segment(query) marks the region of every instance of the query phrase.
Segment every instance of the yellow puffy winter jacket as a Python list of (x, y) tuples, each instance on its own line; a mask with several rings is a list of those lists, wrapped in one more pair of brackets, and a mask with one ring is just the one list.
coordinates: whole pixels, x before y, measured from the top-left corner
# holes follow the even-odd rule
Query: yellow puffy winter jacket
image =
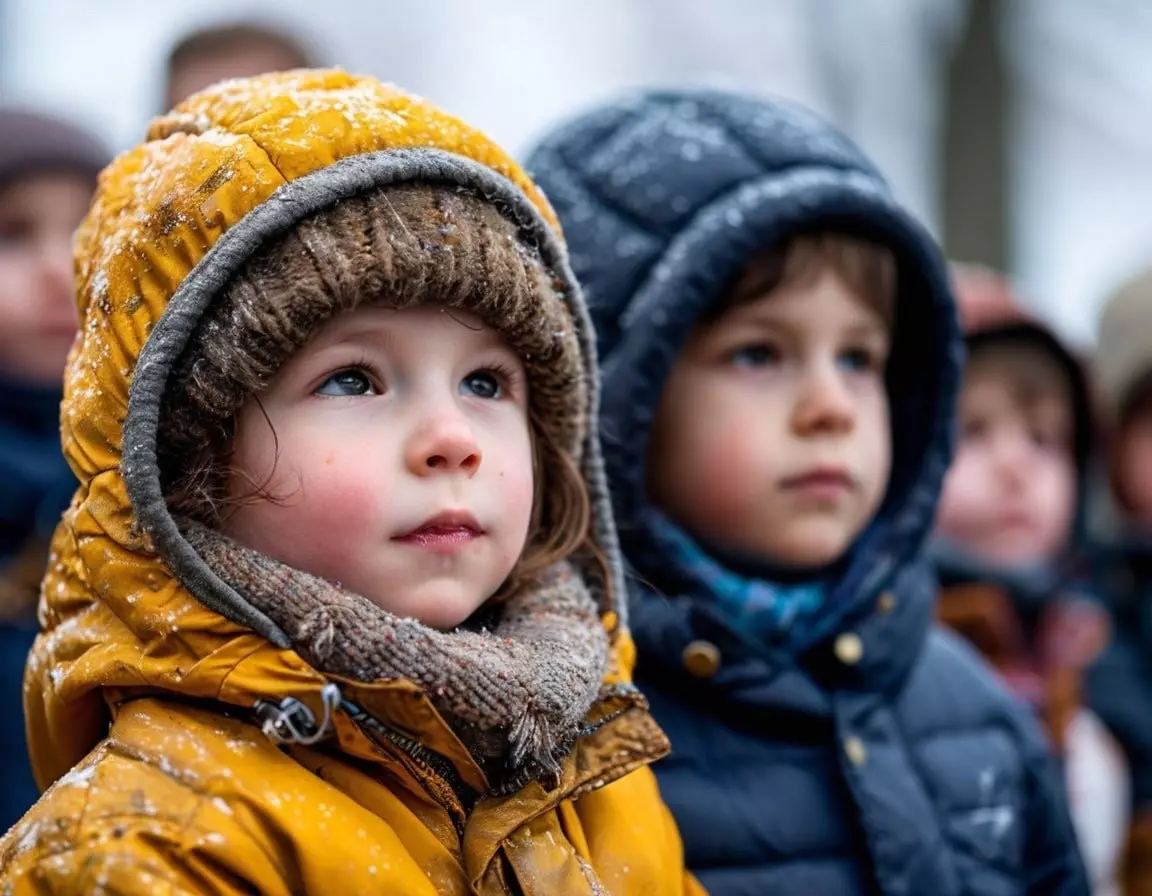
[[(210, 294), (278, 227), (356, 190), (407, 179), (460, 179), (519, 201), (557, 247), (557, 225), (547, 202), (517, 166), (482, 135), (415, 98), (371, 80), (330, 71), (290, 73), (225, 84), (192, 98), (153, 124), (146, 143), (116, 160), (103, 175), (97, 199), (77, 238), (78, 302), (82, 327), (67, 373), (63, 419), (65, 452), (82, 484), (55, 537), (41, 604), (43, 631), (29, 660), (25, 692), (29, 742), (37, 780), (48, 791), (0, 844), (0, 892), (7, 894), (438, 894), (681, 894), (696, 887), (683, 873), (680, 840), (646, 765), (666, 752), (666, 740), (640, 704), (592, 707), (597, 720), (565, 761), (557, 790), (533, 783), (509, 797), (486, 796), (464, 811), (426, 750), (367, 736), (362, 719), (327, 699), (333, 683), (277, 638), (254, 610), (247, 625), (193, 597), (189, 576), (172, 572), (193, 565), (172, 528), (141, 526), (142, 506), (158, 500), (158, 483), (133, 486), (155, 445), (155, 402), (136, 402), (136, 391), (165, 383), (161, 362), (195, 325), (195, 316), (172, 300), (180, 287)], [(408, 681), (334, 682), (355, 706), (431, 751), (474, 791), (485, 792), (484, 774), (423, 692)], [(277, 745), (256, 722), (259, 706), (294, 713), (295, 725), (330, 725), (336, 736), (314, 744)], [(616, 659), (610, 679), (629, 675), (633, 653), (619, 607), (603, 608)], [(601, 520), (602, 547), (612, 555), (611, 525)], [(568, 269), (560, 250), (553, 262), (563, 277)], [(587, 456), (599, 462), (592, 433)]]

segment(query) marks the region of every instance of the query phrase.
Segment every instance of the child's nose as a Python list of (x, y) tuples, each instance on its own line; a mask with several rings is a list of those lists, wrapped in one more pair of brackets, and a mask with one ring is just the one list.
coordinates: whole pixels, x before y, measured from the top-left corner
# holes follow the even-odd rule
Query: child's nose
[(806, 372), (803, 376), (794, 411), (794, 426), (797, 432), (804, 434), (823, 432), (845, 432), (851, 430), (854, 419), (854, 404), (848, 390), (835, 370), (813, 370)]
[(995, 445), (997, 466), (1004, 480), (1015, 485), (1021, 484), (1026, 480), (1031, 457), (1026, 437), (1012, 434), (1008, 434), (1000, 438)]
[(73, 261), (70, 243), (64, 240), (46, 239), (40, 247), (40, 268), (44, 291), (51, 296), (62, 296), (71, 307), (73, 284)]
[(481, 464), (482, 452), (471, 426), (461, 416), (445, 414), (425, 421), (413, 436), (408, 446), (407, 461), (410, 470), (413, 474), (421, 476), (442, 473), (462, 473), (470, 478), (477, 472)]

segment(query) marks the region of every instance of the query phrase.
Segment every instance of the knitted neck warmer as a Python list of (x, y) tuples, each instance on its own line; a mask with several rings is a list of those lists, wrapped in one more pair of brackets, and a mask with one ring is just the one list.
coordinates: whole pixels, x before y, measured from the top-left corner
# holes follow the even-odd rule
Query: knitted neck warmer
[(288, 567), (197, 523), (184, 526), (188, 540), (214, 572), (284, 629), (299, 654), (319, 671), (363, 682), (402, 678), (419, 686), (502, 791), (515, 782), (558, 775), (560, 760), (570, 752), (583, 720), (597, 698), (608, 667), (608, 642), (594, 599), (568, 564), (558, 564), (542, 577), (538, 586), (510, 598), (492, 631), (436, 631), (412, 619), (398, 618), (362, 597), (322, 579)]

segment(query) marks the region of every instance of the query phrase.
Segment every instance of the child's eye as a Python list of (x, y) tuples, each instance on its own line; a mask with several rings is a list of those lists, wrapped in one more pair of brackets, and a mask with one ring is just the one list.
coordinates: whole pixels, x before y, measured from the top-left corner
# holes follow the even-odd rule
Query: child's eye
[(1032, 440), (1035, 446), (1041, 449), (1050, 451), (1065, 448), (1066, 441), (1059, 432), (1038, 429), (1033, 431), (1031, 435)]
[(965, 440), (975, 440), (984, 437), (988, 432), (990, 427), (985, 420), (976, 418), (962, 420), (960, 437)]
[(315, 390), (315, 394), (333, 397), (358, 396), (373, 394), (377, 394), (370, 378), (366, 372), (358, 368), (349, 368), (335, 373), (330, 376)]
[(780, 352), (776, 347), (765, 343), (755, 343), (738, 348), (729, 354), (729, 362), (737, 366), (755, 368), (765, 367), (780, 361)]
[(14, 219), (0, 221), (0, 249), (14, 248), (32, 237), (33, 228), (30, 222)]
[(839, 355), (838, 362), (841, 368), (848, 372), (856, 373), (867, 372), (877, 369), (878, 364), (876, 355), (868, 348), (852, 348), (843, 350)]
[(476, 370), (465, 376), (461, 383), (461, 391), (472, 396), (484, 399), (494, 399), (502, 396), (503, 391), (498, 374), (491, 370)]

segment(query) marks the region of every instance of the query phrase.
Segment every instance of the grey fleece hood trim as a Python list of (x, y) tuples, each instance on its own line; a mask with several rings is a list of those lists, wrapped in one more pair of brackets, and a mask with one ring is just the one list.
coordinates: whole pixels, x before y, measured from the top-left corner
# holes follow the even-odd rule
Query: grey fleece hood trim
[(582, 466), (592, 503), (597, 541), (610, 566), (613, 601), (603, 608), (617, 613), (622, 628), (628, 624), (623, 569), (609, 498), (599, 440), (599, 382), (595, 342), (590, 317), (561, 241), (524, 193), (508, 179), (475, 161), (437, 149), (399, 149), (352, 156), (288, 183), (226, 231), (181, 283), (143, 346), (131, 382), (123, 439), (122, 474), (137, 521), (175, 575), (203, 605), (234, 622), (252, 629), (279, 647), (290, 647), (292, 642), (280, 627), (222, 580), (189, 544), (169, 512), (162, 490), (157, 448), (162, 401), (174, 368), (210, 304), (262, 246), (286, 233), (301, 220), (345, 200), (380, 187), (416, 182), (467, 188), (496, 205), (538, 251), (544, 266), (563, 281), (565, 298), (575, 323), (588, 378), (589, 404)]

